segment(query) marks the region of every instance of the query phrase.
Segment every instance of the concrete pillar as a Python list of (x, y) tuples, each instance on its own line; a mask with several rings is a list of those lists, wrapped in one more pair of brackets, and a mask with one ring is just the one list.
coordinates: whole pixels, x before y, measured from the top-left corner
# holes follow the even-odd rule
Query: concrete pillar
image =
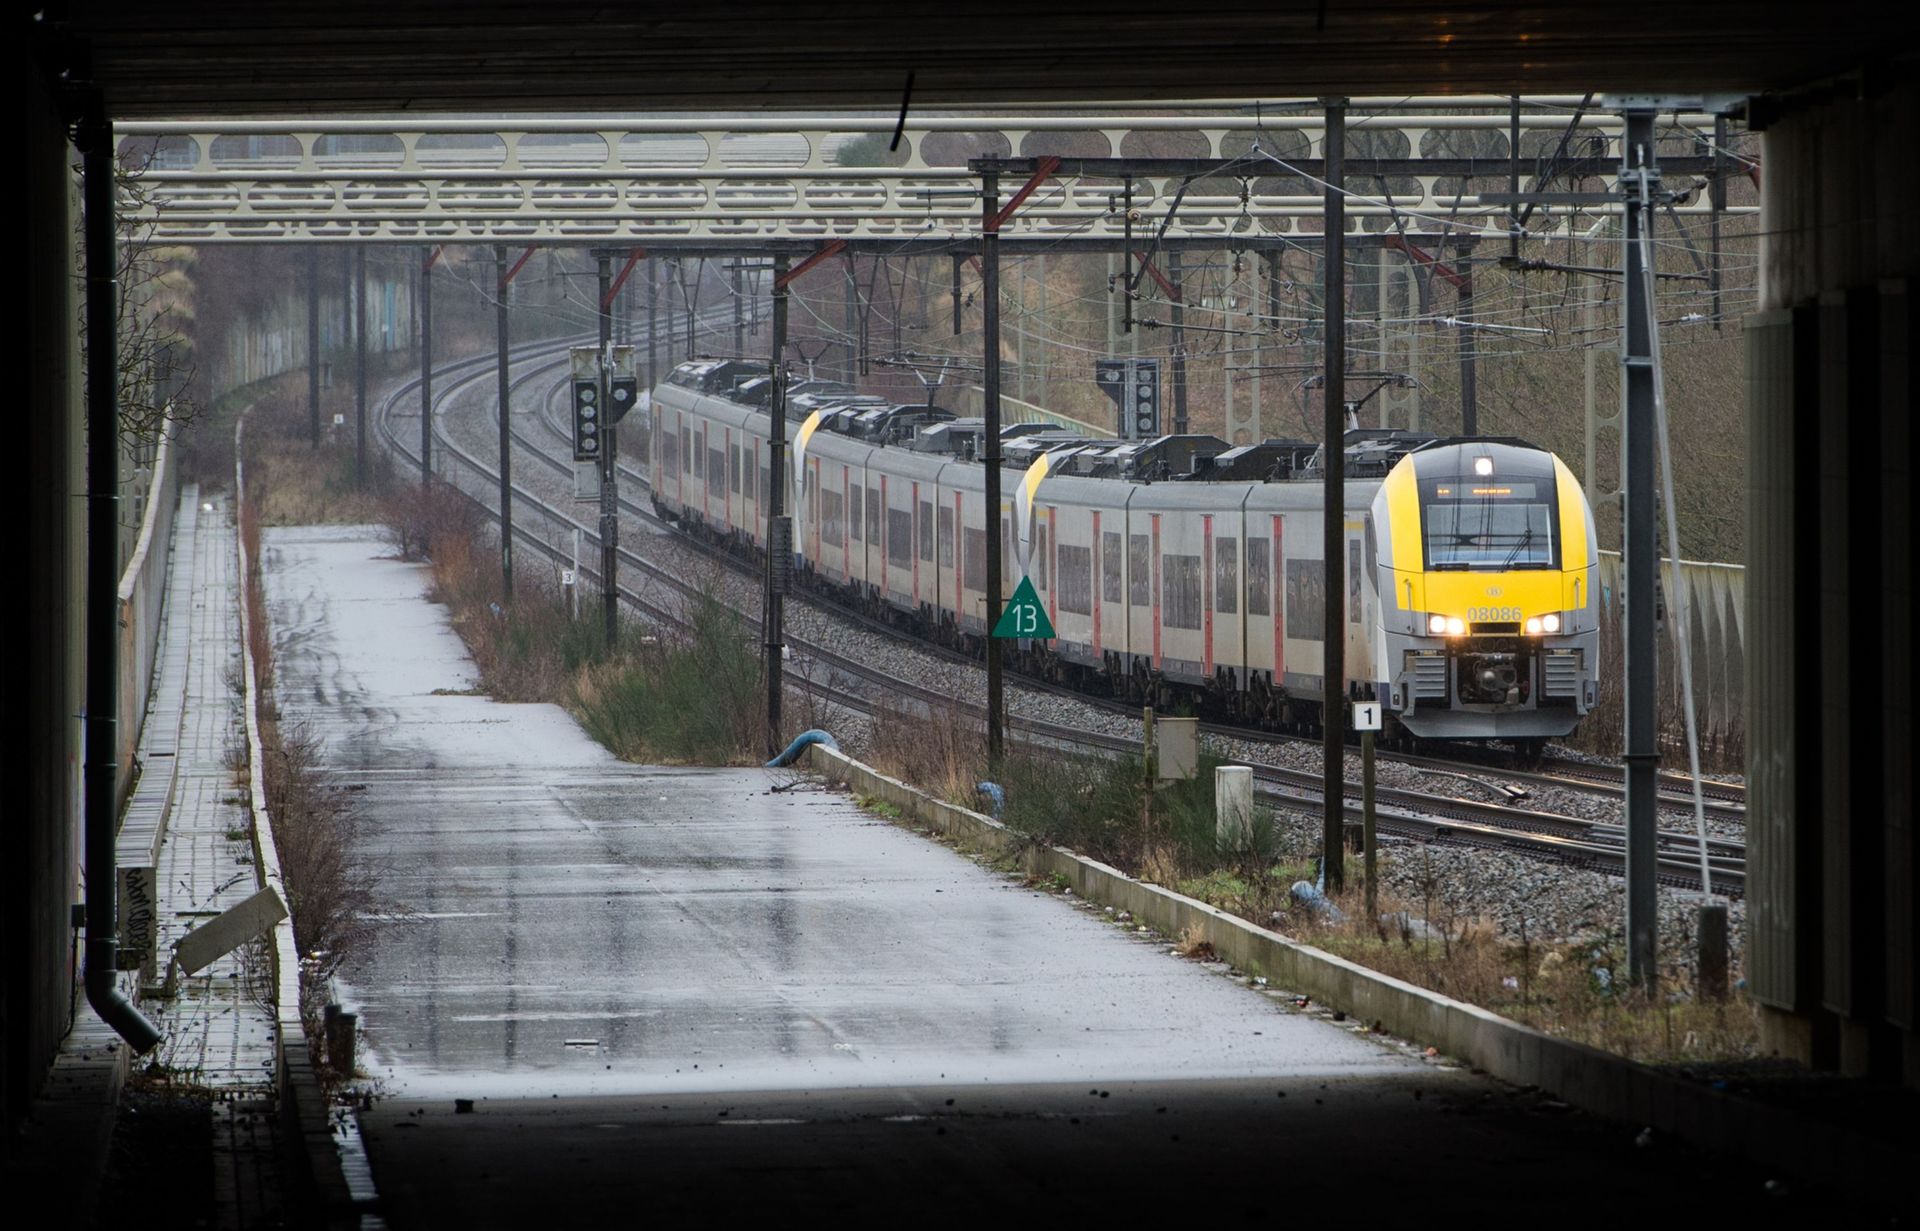
[(1756, 102), (1752, 125), (1763, 132), (1760, 313), (1747, 323), (1750, 456), (1747, 694), (1749, 699), (1749, 986), (1764, 1009), (1767, 1040), (1813, 1065), (1920, 1088), (1913, 812), (1912, 515), (1912, 282), (1920, 257), (1911, 211), (1916, 176), (1910, 152), (1920, 140), (1920, 83), (1885, 78), (1833, 93), (1771, 96)]
[(1215, 771), (1216, 846), (1222, 852), (1243, 852), (1250, 849), (1253, 831), (1254, 815), (1253, 770), (1246, 766), (1219, 766)]

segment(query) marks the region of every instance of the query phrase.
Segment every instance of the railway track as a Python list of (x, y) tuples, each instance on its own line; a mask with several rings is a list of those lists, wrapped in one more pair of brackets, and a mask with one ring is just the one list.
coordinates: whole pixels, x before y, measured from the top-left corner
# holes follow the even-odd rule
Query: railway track
[[(1624, 832), (1620, 826), (1520, 807), (1512, 787), (1504, 804), (1388, 787), (1376, 788), (1378, 830), (1387, 837), (1510, 851), (1617, 874), (1625, 872)], [(875, 706), (862, 687), (905, 696), (930, 707), (957, 704), (951, 694), (890, 675), (826, 646), (788, 635), (795, 655), (825, 671), (822, 679), (811, 670), (799, 672), (794, 685), (817, 698), (871, 718)], [(435, 439), (442, 456), (497, 490), (498, 471), (451, 437), (442, 408), (494, 371), (491, 355), (449, 364), (436, 372)], [(572, 466), (565, 428), (556, 417), (556, 401), (565, 381), (556, 374), (551, 385), (538, 392), (533, 419), (544, 431), (540, 440), (518, 426), (509, 431), (521, 454), (544, 469), (570, 479)], [(1122, 756), (1138, 755), (1134, 740), (1016, 714), (1008, 724), (1028, 740)], [(1321, 799), (1320, 774), (1253, 762), (1262, 793), (1283, 807), (1318, 809)], [(546, 523), (573, 529), (596, 547), (574, 566), (597, 581), (597, 516), (590, 525), (518, 479), (512, 484), (516, 508), (536, 512)], [(1691, 836), (1663, 831), (1657, 876), (1674, 887), (1699, 888), (1698, 855)], [(513, 393), (565, 367), (567, 338), (528, 344), (509, 353), (521, 369), (509, 382)], [(1744, 885), (1744, 846), (1729, 838), (1712, 838), (1707, 845), (1714, 884), (1718, 891), (1739, 893)], [(700, 593), (697, 585), (624, 546), (615, 550), (627, 577), (637, 575), (685, 600)], [(377, 430), (387, 449), (418, 464), (416, 446), (391, 423), (403, 398), (418, 391), (417, 377), (395, 388), (377, 405)], [(1501, 769), (1498, 776), (1603, 794), (1620, 792), (1603, 774), (1520, 773)], [(624, 601), (649, 618), (675, 627), (682, 623), (679, 611), (624, 582), (619, 588)], [(516, 551), (526, 547), (552, 562), (574, 561), (516, 519)], [(746, 563), (718, 547), (675, 532), (675, 544), (745, 571)], [(622, 496), (620, 510), (648, 526), (670, 528), (644, 503)], [(1469, 779), (1457, 763), (1400, 754), (1397, 761)], [(1131, 716), (1132, 708), (1021, 680), (1020, 687), (1054, 692)], [(834, 608), (834, 614), (898, 639), (907, 635), (885, 623)], [(1221, 736), (1278, 742), (1294, 738), (1224, 727), (1210, 729)], [(1360, 820), (1359, 783), (1347, 783), (1346, 806), (1350, 822)], [(647, 476), (622, 465), (621, 479), (644, 486)], [(482, 511), (497, 524), (499, 511), (475, 497)], [(984, 720), (983, 706), (957, 703)], [(938, 651), (955, 661), (974, 662), (954, 651)], [(756, 630), (756, 613), (739, 613)], [(1736, 806), (1715, 801), (1730, 814)]]

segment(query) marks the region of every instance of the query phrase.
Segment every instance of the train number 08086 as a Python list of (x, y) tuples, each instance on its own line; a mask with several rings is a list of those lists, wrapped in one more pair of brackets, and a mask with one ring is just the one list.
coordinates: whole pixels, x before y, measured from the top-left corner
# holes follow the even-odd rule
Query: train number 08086
[(1467, 616), (1470, 621), (1519, 621), (1521, 617), (1520, 609), (1516, 607), (1479, 607), (1469, 609)]

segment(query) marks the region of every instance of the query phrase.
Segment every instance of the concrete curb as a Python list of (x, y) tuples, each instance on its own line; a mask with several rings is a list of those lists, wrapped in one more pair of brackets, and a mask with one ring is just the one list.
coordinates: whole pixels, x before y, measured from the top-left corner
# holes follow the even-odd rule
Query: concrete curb
[(1082, 897), (1123, 910), (1169, 936), (1196, 929), (1223, 960), (1398, 1036), (1426, 1044), (1510, 1084), (1537, 1087), (1596, 1115), (1678, 1138), (1704, 1150), (1738, 1156), (1817, 1183), (1876, 1192), (1910, 1171), (1912, 1162), (1886, 1143), (1858, 1135), (1532, 1029), (1481, 1008), (1409, 984), (1287, 938), (1183, 895), (1136, 879), (1064, 848), (1043, 845), (978, 812), (945, 803), (834, 750), (817, 745), (808, 750), (809, 767), (863, 795), (886, 802), (920, 825), (989, 853), (1020, 858), (1029, 875), (1060, 875)]
[[(299, 958), (290, 915), (272, 928), (276, 991), (275, 1057), (283, 1142), (289, 1164), (286, 1209), (293, 1226), (357, 1228), (359, 1218), (334, 1141), (327, 1103), (312, 1059), (301, 1011)], [(264, 780), (256, 665), (251, 650), (251, 615), (247, 597), (251, 565), (244, 533), (236, 533), (250, 805), (259, 884), (271, 887), (291, 906), (273, 835)], [(241, 517), (245, 498), (243, 441), (246, 411), (236, 421), (234, 514)]]

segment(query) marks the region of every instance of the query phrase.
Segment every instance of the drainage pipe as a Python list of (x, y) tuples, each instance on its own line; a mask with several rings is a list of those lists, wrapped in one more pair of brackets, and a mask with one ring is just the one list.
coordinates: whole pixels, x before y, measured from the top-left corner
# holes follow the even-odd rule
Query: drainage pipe
[(86, 573), (86, 708), (83, 782), (86, 902), (85, 989), (92, 1009), (140, 1055), (160, 1043), (161, 1035), (117, 987), (116, 861), (115, 842), (118, 731), (119, 431), (117, 408), (117, 254), (113, 133), (96, 100), (75, 134), (83, 156), (84, 247), (86, 295), (88, 526)]
[(782, 753), (765, 763), (765, 768), (779, 768), (792, 765), (811, 746), (822, 745), (835, 751), (839, 751), (839, 745), (831, 734), (821, 729), (809, 729), (796, 736)]

